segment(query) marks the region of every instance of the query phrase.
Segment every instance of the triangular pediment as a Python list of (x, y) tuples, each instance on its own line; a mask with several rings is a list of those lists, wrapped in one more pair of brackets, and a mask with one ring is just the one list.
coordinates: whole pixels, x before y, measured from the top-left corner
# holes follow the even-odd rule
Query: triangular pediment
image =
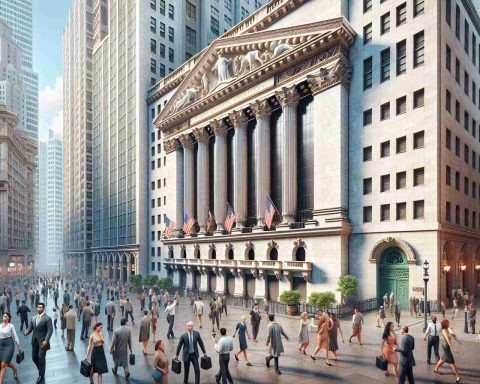
[(275, 73), (324, 50), (335, 44), (340, 44), (347, 48), (352, 44), (355, 34), (353, 30), (343, 17), (330, 20), (272, 31), (255, 32), (233, 37), (225, 37), (215, 40), (199, 58), (197, 62), (177, 88), (174, 94), (155, 120), (155, 126), (163, 131), (167, 131), (174, 127), (178, 127), (190, 118), (255, 84), (263, 79), (272, 77)]

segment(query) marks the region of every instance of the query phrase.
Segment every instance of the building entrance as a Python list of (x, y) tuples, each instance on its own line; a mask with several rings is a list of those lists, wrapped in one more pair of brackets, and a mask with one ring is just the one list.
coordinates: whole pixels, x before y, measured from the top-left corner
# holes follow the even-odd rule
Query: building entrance
[(377, 269), (377, 299), (380, 306), (383, 302), (383, 296), (387, 293), (395, 292), (395, 301), (399, 301), (402, 309), (407, 311), (409, 302), (409, 270), (405, 253), (400, 249), (396, 247), (390, 247), (383, 251)]

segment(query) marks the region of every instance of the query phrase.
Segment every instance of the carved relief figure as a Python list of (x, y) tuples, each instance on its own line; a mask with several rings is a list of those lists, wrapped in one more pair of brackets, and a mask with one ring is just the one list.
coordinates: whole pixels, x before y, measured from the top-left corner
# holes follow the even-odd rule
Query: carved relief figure
[(199, 91), (198, 87), (195, 87), (187, 89), (185, 95), (176, 103), (175, 110), (177, 111), (185, 107), (190, 104), (196, 100), (197, 94)]
[(237, 56), (235, 59), (235, 73), (240, 75), (244, 73), (248, 72), (254, 69), (256, 63), (257, 64), (262, 65), (263, 63), (259, 56), (260, 54), (258, 50), (254, 50), (247, 53), (243, 56)]
[(229, 68), (231, 60), (226, 58), (220, 53), (219, 52), (219, 56), (214, 68), (214, 70), (217, 74), (218, 83), (225, 82), (229, 81), (232, 77)]
[(274, 51), (273, 52), (273, 54), (272, 59), (280, 55), (286, 51), (292, 48), (292, 46), (288, 44), (284, 43), (272, 42), (270, 45), (270, 50)]

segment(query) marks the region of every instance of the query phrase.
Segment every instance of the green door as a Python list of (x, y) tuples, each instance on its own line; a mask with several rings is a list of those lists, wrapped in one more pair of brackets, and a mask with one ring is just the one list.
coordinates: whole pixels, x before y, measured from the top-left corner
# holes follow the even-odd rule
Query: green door
[(395, 300), (400, 302), (402, 310), (408, 310), (409, 292), (409, 273), (407, 259), (403, 251), (396, 247), (390, 247), (383, 252), (378, 263), (377, 278), (377, 297), (379, 304), (383, 302), (383, 296), (387, 293), (395, 292)]

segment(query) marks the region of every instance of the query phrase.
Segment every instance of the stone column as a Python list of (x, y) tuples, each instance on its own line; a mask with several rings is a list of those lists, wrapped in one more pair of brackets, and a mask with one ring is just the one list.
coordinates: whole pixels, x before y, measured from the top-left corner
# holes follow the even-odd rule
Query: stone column
[(245, 281), (244, 274), (242, 273), (236, 273), (235, 275), (234, 273), (235, 281), (235, 287), (234, 296), (237, 297), (244, 297), (245, 289)]
[(297, 209), (297, 108), (299, 96), (295, 85), (289, 87), (285, 87), (276, 93), (276, 97), (282, 107), (281, 125), (282, 133), (282, 188), (282, 214), (284, 223), (290, 223), (295, 222), (295, 218)]
[(120, 276), (119, 278), (122, 283), (124, 280), (124, 266), (125, 264), (123, 260), (124, 256), (122, 256), (120, 262), (119, 261), (120, 272)]
[(193, 272), (191, 269), (191, 267), (188, 267), (186, 273), (186, 289), (193, 289)]
[(131, 274), (131, 256), (129, 255), (127, 255), (127, 275), (126, 273), (127, 282), (129, 281)]
[(209, 125), (216, 136), (214, 150), (214, 183), (215, 187), (214, 194), (214, 214), (217, 221), (217, 227), (220, 232), (224, 227), (224, 221), (226, 216), (227, 194), (227, 157), (226, 126), (222, 120), (215, 120)]
[(181, 148), (181, 145), (178, 139), (172, 139), (170, 140), (165, 140), (164, 145), (165, 151), (168, 155), (173, 152), (175, 167), (175, 217), (170, 219), (174, 220), (176, 225), (174, 232), (176, 237), (183, 237), (183, 214), (184, 210), (183, 205), (184, 188), (183, 173), (183, 152)]
[[(184, 157), (183, 162), (183, 173), (184, 195), (183, 203), (184, 209), (184, 213), (187, 213), (192, 216), (194, 211), (195, 197), (194, 172), (194, 162), (193, 143), (189, 135), (185, 134), (180, 137), (180, 141), (183, 147), (183, 153)], [(183, 226), (183, 215), (180, 223), (177, 222), (177, 226)]]
[(175, 270), (173, 273), (173, 284), (176, 288), (177, 287), (180, 285), (180, 274), (178, 270)]
[(291, 282), (286, 276), (282, 275), (283, 276), (279, 276), (279, 286), (277, 302), (278, 301), (280, 300), (280, 296), (283, 292), (292, 290), (291, 289)]
[(209, 206), (209, 137), (207, 132), (202, 127), (194, 131), (194, 137), (198, 142), (197, 165), (197, 184), (196, 188), (197, 204), (197, 221), (200, 227), (200, 232), (202, 233), (206, 232), (208, 210)]
[(216, 293), (219, 294), (224, 294), (225, 292), (225, 276), (220, 270), (219, 273), (216, 274)]
[(271, 107), (267, 99), (254, 102), (250, 106), (255, 115), (257, 122), (255, 130), (255, 145), (256, 161), (255, 165), (256, 169), (256, 214), (258, 222), (257, 226), (262, 229), (265, 224), (264, 219), (266, 198), (270, 193), (270, 123)]
[(229, 116), (230, 120), (234, 126), (235, 131), (234, 142), (234, 154), (233, 158), (234, 164), (234, 202), (236, 214), (236, 229), (238, 230), (246, 225), (247, 215), (247, 179), (248, 175), (247, 144), (247, 126), (248, 120), (243, 111), (243, 110), (232, 112)]
[(266, 274), (262, 276), (262, 273), (258, 273), (258, 274), (255, 279), (255, 299), (264, 299), (266, 296)]
[(200, 275), (201, 279), (200, 280), (200, 284), (199, 291), (203, 292), (207, 292), (208, 290), (208, 278), (209, 276), (207, 271), (200, 271)]

